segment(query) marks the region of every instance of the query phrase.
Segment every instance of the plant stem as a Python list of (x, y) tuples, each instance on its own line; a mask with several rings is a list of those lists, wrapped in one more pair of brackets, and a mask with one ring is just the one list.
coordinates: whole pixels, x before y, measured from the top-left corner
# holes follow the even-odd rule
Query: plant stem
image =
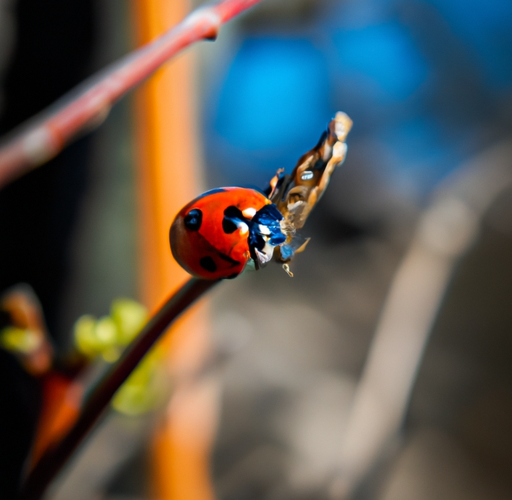
[(218, 282), (192, 278), (173, 295), (164, 304), (151, 319), (121, 357), (90, 391), (88, 395), (78, 418), (74, 425), (62, 440), (46, 452), (30, 473), (23, 485), (19, 498), (23, 500), (36, 500), (40, 499), (51, 482), (59, 472), (92, 428), (109, 404), (113, 396), (148, 351), (174, 320), (186, 309)]
[(200, 8), (193, 12), (180, 23), (158, 38), (126, 56), (116, 63), (87, 80), (71, 91), (39, 115), (22, 125), (3, 140), (0, 146), (0, 187), (30, 170), (41, 165), (59, 153), (68, 143), (79, 135), (96, 127), (106, 118), (113, 103), (149, 76), (164, 63), (176, 54), (193, 43), (205, 39), (214, 39), (217, 35), (221, 25), (262, 0), (225, 0), (215, 5)]

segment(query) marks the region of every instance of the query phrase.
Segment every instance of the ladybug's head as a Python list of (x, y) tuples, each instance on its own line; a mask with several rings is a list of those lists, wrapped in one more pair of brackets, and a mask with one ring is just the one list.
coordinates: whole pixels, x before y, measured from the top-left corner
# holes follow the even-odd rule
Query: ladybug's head
[(249, 233), (248, 240), (251, 256), (256, 263), (256, 267), (263, 266), (272, 259), (274, 248), (284, 243), (287, 238), (282, 229), (281, 223), (283, 220), (283, 216), (274, 204), (268, 204), (261, 208), (253, 217), (249, 226)]

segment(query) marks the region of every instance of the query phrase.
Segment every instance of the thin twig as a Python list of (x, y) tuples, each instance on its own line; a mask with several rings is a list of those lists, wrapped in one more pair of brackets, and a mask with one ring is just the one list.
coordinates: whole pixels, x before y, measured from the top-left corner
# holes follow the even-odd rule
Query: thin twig
[(184, 285), (162, 306), (148, 323), (130, 346), (126, 350), (118, 361), (92, 389), (87, 397), (78, 419), (65, 437), (42, 457), (31, 472), (23, 485), (19, 498), (23, 500), (36, 500), (40, 499), (49, 485), (89, 432), (107, 407), (112, 397), (148, 351), (174, 320), (188, 307), (215, 285), (219, 281), (209, 281), (192, 278)]
[(342, 500), (350, 499), (396, 435), (405, 416), (420, 363), (444, 296), (458, 264), (471, 247), (478, 236), (485, 213), (501, 193), (512, 185), (512, 172), (508, 159), (512, 154), (512, 143), (505, 142), (490, 149), (460, 167), (442, 183), (436, 191), (433, 202), (425, 211), (419, 222), (416, 233), (396, 273), (387, 296), (349, 416), (345, 432), (345, 441), (341, 451), (341, 466), (331, 491), (331, 499)]
[(58, 154), (69, 142), (82, 132), (88, 131), (100, 124), (107, 116), (113, 103), (149, 76), (164, 63), (180, 51), (195, 42), (205, 39), (214, 39), (217, 35), (221, 25), (262, 0), (225, 0), (215, 5), (201, 8), (193, 12), (180, 23), (160, 37), (128, 55), (75, 88), (39, 115), (22, 125), (3, 140), (0, 146), (0, 187), (30, 170), (39, 166)]

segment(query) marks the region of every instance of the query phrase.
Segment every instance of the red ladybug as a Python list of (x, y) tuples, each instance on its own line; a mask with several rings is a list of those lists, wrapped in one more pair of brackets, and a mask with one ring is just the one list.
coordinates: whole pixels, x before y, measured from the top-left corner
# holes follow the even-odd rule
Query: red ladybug
[(170, 230), (170, 238), (172, 253), (180, 265), (194, 276), (209, 279), (234, 278), (240, 274), (248, 263), (254, 262), (256, 269), (270, 261), (273, 255), (287, 273), (293, 277), (288, 264), (296, 254), (303, 251), (310, 239), (302, 236), (300, 232), (313, 208), (322, 196), (335, 169), (343, 163), (347, 152), (346, 139), (352, 125), (351, 118), (339, 111), (331, 121), (315, 147), (302, 156), (291, 174), (286, 176), (281, 168), (270, 182), (265, 195), (252, 189), (230, 187), (216, 189), (205, 193), (184, 207), (175, 218)]
[(274, 248), (287, 241), (281, 225), (283, 217), (275, 205), (264, 195), (253, 189), (234, 187), (225, 187), (206, 192), (188, 204), (179, 212), (170, 228), (170, 242), (173, 256), (186, 271), (197, 277), (209, 279), (234, 278), (242, 272), (249, 261), (253, 260), (257, 269), (271, 260)]

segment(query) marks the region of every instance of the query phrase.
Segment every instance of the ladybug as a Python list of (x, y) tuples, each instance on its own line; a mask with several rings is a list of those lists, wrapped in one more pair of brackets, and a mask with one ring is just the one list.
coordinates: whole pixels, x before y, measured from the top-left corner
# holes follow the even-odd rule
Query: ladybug
[(175, 218), (171, 226), (169, 235), (172, 253), (177, 262), (188, 272), (194, 276), (205, 279), (236, 278), (243, 270), (252, 260), (257, 270), (272, 259), (274, 248), (285, 242), (287, 237), (283, 222), (283, 216), (274, 204), (263, 194), (253, 189), (237, 187), (224, 187), (205, 192), (182, 208)]
[(316, 146), (301, 157), (290, 175), (285, 175), (283, 168), (272, 178), (267, 189), (262, 193), (253, 189), (234, 187), (219, 188), (206, 192), (185, 206), (177, 215), (170, 229), (170, 240), (172, 252), (178, 263), (191, 274), (197, 277), (209, 279), (233, 278), (239, 275), (249, 263), (258, 269), (273, 259), (280, 263), (289, 276), (294, 276), (288, 265), (296, 254), (304, 250), (309, 240), (299, 233), (311, 212), (324, 193), (335, 170), (343, 163), (347, 151), (346, 138), (352, 126), (352, 120), (344, 113), (338, 112), (328, 125)]

